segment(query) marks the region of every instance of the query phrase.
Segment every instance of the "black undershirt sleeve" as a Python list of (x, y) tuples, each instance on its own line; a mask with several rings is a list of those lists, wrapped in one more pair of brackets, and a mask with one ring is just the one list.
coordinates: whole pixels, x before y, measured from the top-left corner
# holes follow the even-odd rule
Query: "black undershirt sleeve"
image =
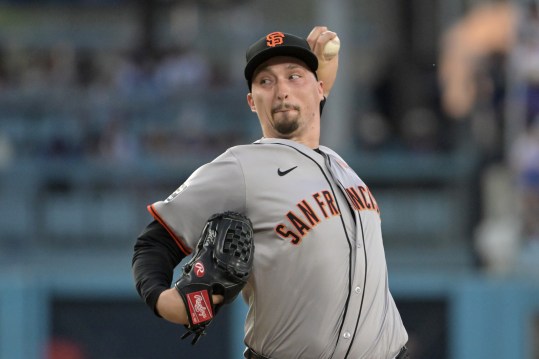
[(156, 307), (158, 297), (163, 291), (170, 288), (175, 267), (181, 262), (185, 255), (179, 248), (171, 236), (163, 226), (158, 221), (152, 221), (138, 237), (134, 246), (134, 253), (132, 261), (132, 269), (137, 291), (146, 304), (159, 316)]

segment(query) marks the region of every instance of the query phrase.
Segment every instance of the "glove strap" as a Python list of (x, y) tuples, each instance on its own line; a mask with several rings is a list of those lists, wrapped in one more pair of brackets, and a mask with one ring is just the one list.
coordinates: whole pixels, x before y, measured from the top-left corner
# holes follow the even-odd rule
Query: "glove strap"
[(190, 326), (203, 325), (208, 323), (213, 319), (214, 315), (213, 303), (211, 296), (212, 293), (210, 285), (200, 284), (192, 284), (182, 287), (182, 288), (178, 285), (180, 281), (177, 281), (174, 286), (181, 296), (185, 304), (188, 316)]
[(180, 339), (185, 339), (193, 333), (194, 337), (191, 343), (193, 346), (200, 338), (200, 337), (206, 334), (205, 330), (207, 326), (212, 320), (215, 314), (213, 308), (213, 304), (211, 296), (211, 287), (203, 284), (193, 284), (181, 288), (177, 285), (179, 281), (175, 283), (175, 287), (180, 294), (185, 304), (189, 321), (189, 325), (185, 325), (187, 332)]
[(187, 308), (190, 314), (191, 324), (197, 325), (203, 323), (210, 321), (214, 317), (209, 291), (205, 289), (193, 292), (185, 293)]

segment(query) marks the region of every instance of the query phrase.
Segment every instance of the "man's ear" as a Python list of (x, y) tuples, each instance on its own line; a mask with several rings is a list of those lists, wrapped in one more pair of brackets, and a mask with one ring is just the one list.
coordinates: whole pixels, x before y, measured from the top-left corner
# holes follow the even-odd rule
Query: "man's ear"
[(256, 113), (256, 109), (254, 101), (251, 93), (248, 93), (247, 96), (247, 102), (251, 110), (251, 111)]
[(323, 81), (319, 81), (319, 91), (321, 98), (322, 101), (326, 96), (325, 97), (324, 85)]

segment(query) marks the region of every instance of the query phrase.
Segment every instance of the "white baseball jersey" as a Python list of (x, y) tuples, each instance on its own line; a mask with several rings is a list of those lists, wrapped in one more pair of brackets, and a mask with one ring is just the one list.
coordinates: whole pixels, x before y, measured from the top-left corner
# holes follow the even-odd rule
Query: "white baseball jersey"
[(292, 141), (266, 138), (254, 143), (231, 148), (213, 161), (197, 169), (181, 187), (165, 200), (154, 203), (148, 209), (171, 232), (180, 247), (189, 252), (195, 247), (206, 221), (212, 214), (227, 211), (237, 211), (249, 217), (253, 223), (255, 247), (254, 268), (242, 295), (249, 307), (245, 325), (245, 343), (258, 353), (275, 359), (312, 358), (390, 359), (394, 357), (409, 338), (388, 288), (387, 270), (382, 238), (379, 206), (370, 190), (349, 166), (334, 151), (322, 146), (316, 151)]

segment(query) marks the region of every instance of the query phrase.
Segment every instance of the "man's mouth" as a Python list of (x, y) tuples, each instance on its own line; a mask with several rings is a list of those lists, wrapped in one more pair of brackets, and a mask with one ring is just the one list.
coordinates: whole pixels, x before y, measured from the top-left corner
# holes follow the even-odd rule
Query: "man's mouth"
[(300, 107), (287, 104), (283, 105), (280, 105), (276, 107), (273, 108), (272, 111), (274, 114), (276, 113), (292, 111), (299, 111), (299, 108)]

